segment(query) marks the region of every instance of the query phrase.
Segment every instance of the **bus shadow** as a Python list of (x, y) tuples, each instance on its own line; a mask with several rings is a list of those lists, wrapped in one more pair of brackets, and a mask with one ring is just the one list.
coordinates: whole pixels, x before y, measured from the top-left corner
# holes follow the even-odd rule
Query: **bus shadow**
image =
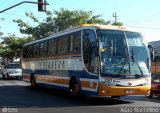
[(56, 107), (70, 107), (89, 106), (99, 106), (104, 105), (108, 106), (113, 105), (130, 104), (134, 102), (132, 102), (123, 100), (108, 98), (96, 98), (98, 97), (90, 98), (86, 98), (82, 97), (78, 98), (74, 98), (71, 94), (65, 91), (61, 90), (52, 89), (48, 88), (39, 87), (35, 89), (33, 89), (29, 86), (0, 86), (0, 92), (1, 90), (0, 97), (0, 108), (6, 107), (25, 108), (42, 108), (51, 107), (49, 108)]
[(105, 105), (109, 105), (107, 106), (111, 105), (115, 105), (128, 104), (135, 103), (133, 102), (119, 99), (115, 99), (108, 97), (109, 98), (105, 97), (101, 98), (103, 97), (91, 97), (87, 99), (86, 98), (85, 102), (89, 103), (95, 106)]
[[(68, 101), (72, 101), (73, 103), (76, 102), (81, 106), (93, 106), (108, 105), (115, 105), (124, 104), (128, 104), (135, 103), (130, 101), (124, 100), (123, 100), (120, 98), (103, 97), (84, 97), (84, 95), (79, 96), (77, 97), (73, 97), (72, 94), (63, 90), (59, 90), (51, 88), (48, 88), (38, 87), (34, 90), (40, 91), (51, 94), (51, 95), (56, 96), (59, 98), (67, 99)], [(56, 107), (62, 107), (60, 104), (60, 106), (56, 105)], [(76, 104), (75, 104), (71, 106), (76, 106)], [(33, 88), (27, 87), (31, 89)]]

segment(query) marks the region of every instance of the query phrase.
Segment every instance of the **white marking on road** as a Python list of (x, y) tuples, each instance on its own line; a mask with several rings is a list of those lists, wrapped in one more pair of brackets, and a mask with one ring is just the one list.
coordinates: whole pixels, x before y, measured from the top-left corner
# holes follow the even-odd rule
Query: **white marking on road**
[(18, 82), (16, 84), (20, 86), (28, 86), (30, 84)]
[(29, 86), (31, 84), (21, 81), (0, 81), (0, 86)]

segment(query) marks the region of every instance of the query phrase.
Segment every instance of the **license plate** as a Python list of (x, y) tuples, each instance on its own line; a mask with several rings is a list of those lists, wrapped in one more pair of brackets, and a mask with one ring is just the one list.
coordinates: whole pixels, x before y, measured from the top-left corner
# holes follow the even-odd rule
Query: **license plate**
[(134, 94), (134, 90), (126, 90), (126, 94)]

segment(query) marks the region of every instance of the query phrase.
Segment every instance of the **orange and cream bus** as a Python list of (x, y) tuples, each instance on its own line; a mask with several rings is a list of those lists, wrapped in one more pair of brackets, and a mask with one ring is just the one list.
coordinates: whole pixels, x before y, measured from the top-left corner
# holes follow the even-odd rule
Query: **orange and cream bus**
[(148, 43), (149, 53), (150, 51), (151, 61), (152, 61), (151, 64), (151, 75), (152, 73), (151, 78), (151, 88), (150, 93), (149, 93), (145, 96), (149, 98), (153, 97), (153, 95), (158, 96), (160, 96), (160, 41), (152, 41)]
[(154, 54), (154, 55), (152, 59), (152, 64), (151, 69), (152, 75), (155, 74), (160, 73), (160, 41), (151, 41), (153, 42), (149, 42), (148, 44), (150, 52), (152, 52), (153, 50)]
[(34, 87), (37, 85), (45, 85), (57, 88), (65, 89), (76, 95), (80, 93), (83, 93), (89, 96), (108, 96), (115, 97), (131, 95), (143, 95), (147, 94), (150, 90), (151, 81), (150, 64), (150, 57), (149, 52), (146, 45), (143, 40), (141, 33), (134, 30), (123, 27), (103, 25), (84, 25), (77, 27), (73, 28), (57, 33), (53, 34), (52, 36), (28, 43), (23, 46), (23, 59), (22, 63), (23, 73), (23, 80), (30, 82), (32, 87)]

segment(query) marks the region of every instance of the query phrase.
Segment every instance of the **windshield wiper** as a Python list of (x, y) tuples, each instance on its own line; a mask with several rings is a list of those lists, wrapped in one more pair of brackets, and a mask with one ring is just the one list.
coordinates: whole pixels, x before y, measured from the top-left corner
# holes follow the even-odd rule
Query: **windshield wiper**
[[(141, 76), (143, 76), (143, 72), (137, 60), (134, 56), (134, 51), (132, 47), (132, 56), (129, 56), (133, 59), (131, 60), (136, 63), (138, 67), (139, 71), (140, 69)], [(139, 74), (135, 74), (135, 75), (137, 79), (139, 75), (140, 76)]]
[[(121, 66), (121, 70), (120, 68), (119, 71), (118, 75), (122, 75), (120, 74), (125, 73), (128, 71), (126, 70), (130, 71), (128, 70), (130, 69), (124, 69), (124, 68), (126, 65), (126, 61), (128, 61), (127, 58), (128, 60), (127, 54), (125, 49), (125, 52), (121, 59), (120, 63), (122, 67)], [(122, 61), (122, 59), (123, 59), (123, 60)]]

